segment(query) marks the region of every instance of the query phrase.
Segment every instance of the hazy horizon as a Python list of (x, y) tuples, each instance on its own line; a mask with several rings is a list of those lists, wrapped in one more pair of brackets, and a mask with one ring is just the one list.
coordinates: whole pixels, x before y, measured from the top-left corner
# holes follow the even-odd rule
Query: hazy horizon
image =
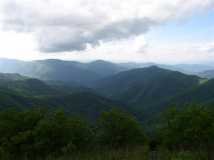
[(212, 62), (208, 63), (204, 62), (206, 63), (193, 63), (195, 62), (191, 63), (166, 63), (150, 62), (143, 62), (127, 61), (121, 61), (105, 60), (101, 59), (87, 60), (83, 61), (85, 60), (71, 60), (67, 59), (53, 58), (38, 59), (28, 60), (23, 59), (9, 58), (0, 57), (0, 61), (3, 60), (11, 60), (27, 62), (38, 61), (54, 60), (65, 61), (73, 62), (84, 63), (90, 63), (94, 62), (99, 61), (107, 62), (117, 64), (140, 64), (138, 65), (142, 64), (143, 66), (143, 64), (147, 65), (145, 64), (156, 65), (167, 65), (171, 66), (182, 65), (192, 65), (207, 66), (214, 67), (214, 64)]

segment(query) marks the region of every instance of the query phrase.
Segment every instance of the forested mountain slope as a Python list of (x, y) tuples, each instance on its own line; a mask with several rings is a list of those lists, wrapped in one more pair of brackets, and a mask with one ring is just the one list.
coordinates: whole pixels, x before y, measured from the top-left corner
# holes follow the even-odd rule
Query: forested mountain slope
[(140, 107), (149, 107), (150, 105), (157, 104), (162, 101), (166, 99), (170, 99), (178, 94), (183, 92), (188, 89), (198, 85), (200, 78), (196, 76), (192, 76), (183, 74), (179, 72), (162, 69), (155, 66), (151, 67), (131, 70), (120, 73), (102, 80), (98, 81), (95, 87), (97, 91), (111, 98), (126, 102), (130, 105)]

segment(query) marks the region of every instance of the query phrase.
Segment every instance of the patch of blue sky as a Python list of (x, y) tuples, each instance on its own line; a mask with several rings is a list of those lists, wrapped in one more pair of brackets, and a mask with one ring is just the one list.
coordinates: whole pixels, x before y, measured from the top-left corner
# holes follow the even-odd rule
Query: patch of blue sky
[(192, 16), (185, 19), (167, 22), (163, 25), (155, 27), (156, 28), (151, 29), (151, 31), (146, 34), (146, 38), (150, 41), (156, 41), (174, 42), (172, 41), (179, 42), (177, 41), (184, 42), (186, 41), (191, 42), (207, 42), (214, 41), (214, 10), (210, 10), (202, 13), (198, 13), (193, 15)]

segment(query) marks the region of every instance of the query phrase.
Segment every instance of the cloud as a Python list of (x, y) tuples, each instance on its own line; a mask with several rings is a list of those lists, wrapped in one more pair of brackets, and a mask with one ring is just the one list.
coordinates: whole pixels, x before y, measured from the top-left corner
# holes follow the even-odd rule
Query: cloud
[(85, 50), (88, 45), (95, 46), (100, 45), (100, 41), (105, 42), (118, 41), (142, 35), (148, 32), (152, 27), (166, 22), (172, 20), (188, 16), (194, 12), (214, 7), (214, 0), (172, 0), (131, 0), (109, 0), (105, 1), (101, 0), (52, 0), (39, 0), (35, 1), (31, 0), (2, 0), (2, 13), (1, 22), (5, 30), (12, 30), (18, 32), (25, 32), (33, 34), (36, 38), (41, 52), (55, 52), (78, 51)]
[[(40, 47), (41, 50), (47, 52), (60, 52), (72, 50), (82, 50), (86, 49), (87, 44), (89, 44), (93, 46), (99, 45), (99, 42), (102, 41), (106, 42), (110, 41), (127, 39), (131, 37), (134, 37), (143, 33), (147, 32), (149, 29), (154, 23), (148, 19), (132, 19), (132, 20), (116, 22), (116, 23), (109, 24), (100, 29), (93, 31), (95, 32), (92, 31), (88, 34), (83, 31), (77, 29), (74, 31), (69, 28), (65, 27), (61, 28), (56, 28), (55, 32), (51, 30), (51, 31), (47, 30), (46, 33), (48, 33), (45, 37), (41, 36), (39, 41)], [(44, 34), (44, 29), (43, 31), (39, 34)]]
[(211, 43), (208, 43), (200, 45), (198, 49), (202, 52), (210, 53), (214, 53), (214, 42), (209, 42)]

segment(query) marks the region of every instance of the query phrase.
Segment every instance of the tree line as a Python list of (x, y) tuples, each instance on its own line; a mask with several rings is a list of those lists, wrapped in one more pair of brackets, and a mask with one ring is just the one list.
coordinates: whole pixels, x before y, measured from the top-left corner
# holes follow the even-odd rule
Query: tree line
[(169, 153), (180, 153), (186, 151), (193, 153), (199, 158), (209, 159), (213, 158), (212, 151), (214, 144), (214, 112), (213, 110), (198, 106), (190, 106), (183, 110), (179, 110), (175, 108), (171, 108), (164, 113), (155, 130), (153, 136), (148, 135), (141, 124), (131, 114), (118, 110), (114, 109), (110, 111), (102, 113), (102, 114), (95, 124), (91, 124), (83, 119), (74, 117), (66, 114), (62, 111), (49, 112), (41, 109), (35, 109), (23, 111), (19, 111), (12, 109), (0, 112), (0, 159), (41, 159), (52, 155), (55, 157), (72, 154), (88, 152), (92, 150), (98, 152), (105, 149), (110, 150), (133, 148), (137, 146), (144, 146), (144, 148), (150, 148), (150, 150), (159, 150), (163, 149)]

